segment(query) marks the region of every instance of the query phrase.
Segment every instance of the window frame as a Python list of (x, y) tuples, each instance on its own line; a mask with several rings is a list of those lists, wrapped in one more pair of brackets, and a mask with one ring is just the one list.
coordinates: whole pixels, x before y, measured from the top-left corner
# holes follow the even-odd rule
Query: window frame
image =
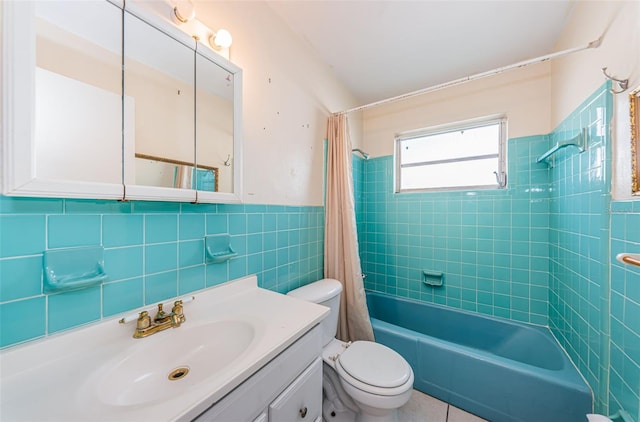
[[(507, 164), (506, 160), (507, 128), (507, 115), (494, 115), (474, 119), (456, 122), (409, 131), (402, 132), (395, 135), (394, 140), (395, 144), (394, 151), (394, 193), (436, 192), (442, 191), (487, 190), (493, 189), (498, 190), (507, 188)], [(451, 159), (428, 161), (401, 165), (402, 152), (401, 145), (403, 141), (435, 135), (478, 128), (499, 124), (498, 157), (498, 166), (495, 185), (444, 186), (431, 188), (401, 189), (401, 168), (450, 162), (463, 162), (481, 158), (487, 156), (468, 156), (457, 159)]]

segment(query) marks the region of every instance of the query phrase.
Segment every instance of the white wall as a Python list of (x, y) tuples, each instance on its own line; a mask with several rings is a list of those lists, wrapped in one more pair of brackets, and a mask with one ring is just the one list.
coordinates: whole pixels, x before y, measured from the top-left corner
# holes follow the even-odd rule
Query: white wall
[(550, 65), (546, 62), (538, 64), (423, 95), (366, 110), (363, 119), (363, 149), (373, 156), (393, 155), (394, 135), (400, 132), (497, 114), (506, 114), (508, 121), (508, 138), (550, 133)]
[(346, 109), (357, 105), (354, 98), (336, 79), (330, 67), (319, 60), (308, 46), (301, 41), (266, 3), (254, 1), (231, 1), (213, 2), (200, 0), (194, 2), (198, 19), (214, 30), (222, 27), (229, 30), (234, 38), (229, 59), (243, 69), (244, 201), (248, 203), (293, 205), (323, 205), (323, 144), (326, 134), (326, 122), (330, 113)]
[(630, 90), (614, 96), (614, 149), (613, 164), (614, 182), (613, 195), (615, 199), (631, 198), (630, 153), (630, 139), (628, 93), (640, 85), (640, 1), (578, 1), (575, 5), (574, 9), (556, 45), (556, 50), (585, 45), (604, 34), (600, 48), (587, 50), (553, 61), (551, 85), (552, 89), (552, 127), (556, 126), (605, 81), (601, 68), (607, 67), (609, 73), (621, 79), (630, 78)]
[(122, 96), (114, 93), (38, 67), (35, 72), (36, 83), (38, 92), (35, 103), (35, 120), (34, 124), (36, 175), (42, 179), (88, 181), (117, 184), (122, 182), (122, 131), (121, 127), (122, 111)]

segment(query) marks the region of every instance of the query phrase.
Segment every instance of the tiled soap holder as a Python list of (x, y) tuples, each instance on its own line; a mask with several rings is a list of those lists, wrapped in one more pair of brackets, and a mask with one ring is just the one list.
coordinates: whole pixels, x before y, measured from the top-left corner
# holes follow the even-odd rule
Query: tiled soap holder
[(434, 287), (438, 287), (443, 286), (444, 273), (436, 271), (426, 270), (422, 271), (423, 275), (422, 280), (426, 285)]
[(43, 255), (44, 277), (44, 293), (51, 293), (81, 289), (99, 285), (108, 277), (104, 268), (104, 249), (100, 246), (92, 247), (68, 248), (45, 251)]
[(230, 243), (230, 235), (226, 234), (205, 236), (205, 243), (206, 259), (207, 263), (222, 263), (238, 255), (231, 246)]

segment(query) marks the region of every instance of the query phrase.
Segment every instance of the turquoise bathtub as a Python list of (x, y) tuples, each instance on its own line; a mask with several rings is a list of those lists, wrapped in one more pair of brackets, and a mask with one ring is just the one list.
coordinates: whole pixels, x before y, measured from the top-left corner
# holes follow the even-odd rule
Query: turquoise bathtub
[(592, 412), (592, 392), (547, 328), (536, 326), (373, 292), (367, 292), (367, 301), (376, 341), (392, 348), (401, 354), (412, 366), (415, 376), (414, 388), (493, 422), (585, 422), (587, 413)]

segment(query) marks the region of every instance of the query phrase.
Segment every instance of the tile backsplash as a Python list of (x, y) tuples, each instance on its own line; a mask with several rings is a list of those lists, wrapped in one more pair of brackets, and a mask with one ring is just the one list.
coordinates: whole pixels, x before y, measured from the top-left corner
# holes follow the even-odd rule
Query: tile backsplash
[[(260, 286), (271, 290), (283, 292), (323, 277), (324, 218), (323, 207), (306, 207), (259, 205), (231, 205), (101, 201), (61, 199), (17, 198), (0, 196), (0, 318), (0, 346), (4, 347), (78, 326), (251, 274), (257, 274)], [(42, 253), (48, 249), (103, 245), (105, 268), (108, 278), (103, 285), (82, 290), (43, 295)], [(238, 256), (224, 263), (205, 264), (204, 235), (227, 233)]]

